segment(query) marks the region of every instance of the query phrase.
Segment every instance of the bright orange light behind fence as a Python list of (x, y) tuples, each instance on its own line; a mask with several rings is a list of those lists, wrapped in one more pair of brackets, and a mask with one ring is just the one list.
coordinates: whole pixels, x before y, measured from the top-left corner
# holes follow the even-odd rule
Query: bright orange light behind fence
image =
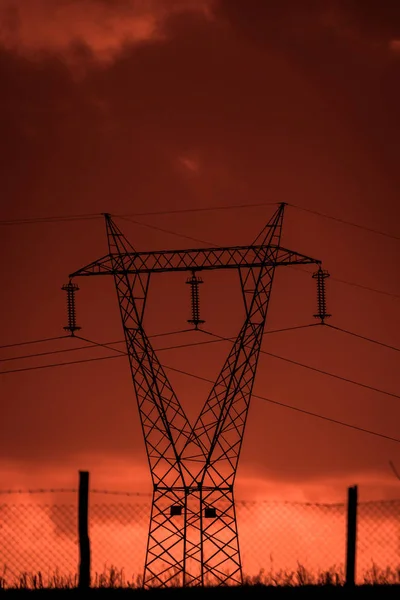
[[(244, 574), (253, 578), (262, 570), (275, 576), (281, 571), (297, 571), (299, 563), (312, 573), (331, 570), (343, 575), (345, 559), (346, 533), (346, 504), (334, 504), (268, 502), (240, 502), (236, 503), (241, 551)], [(77, 518), (77, 494), (65, 493), (65, 503), (47, 501), (40, 495), (27, 495), (9, 496), (0, 506), (1, 528), (0, 560), (5, 567), (4, 580), (9, 586), (22, 572), (41, 573), (45, 579), (52, 579), (56, 573), (71, 581), (76, 577), (78, 561)], [(114, 567), (119, 571), (123, 570), (125, 581), (136, 582), (143, 570), (150, 512), (150, 498), (109, 497), (91, 494), (89, 514), (93, 584), (101, 574)], [(395, 501), (360, 503), (358, 508), (357, 581), (361, 582), (364, 576), (374, 563), (381, 569), (397, 569), (400, 563), (400, 499)]]

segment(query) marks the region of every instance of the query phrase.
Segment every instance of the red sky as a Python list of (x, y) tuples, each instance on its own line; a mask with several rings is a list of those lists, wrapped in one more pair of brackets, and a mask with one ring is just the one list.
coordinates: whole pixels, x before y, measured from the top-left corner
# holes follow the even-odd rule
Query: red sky
[[(186, 208), (285, 201), (398, 236), (399, 190), (398, 150), (400, 85), (400, 9), (397, 2), (327, 0), (316, 2), (237, 0), (206, 1), (0, 0), (0, 40), (1, 220), (108, 212), (118, 214)], [(90, 469), (94, 486), (134, 490), (149, 489), (150, 483), (127, 360), (121, 359), (1, 375), (2, 413), (0, 436), (2, 488), (75, 486), (77, 469)], [(359, 483), (365, 498), (399, 496), (399, 485), (388, 467), (389, 459), (400, 466), (399, 445), (255, 399), (251, 406), (237, 483), (239, 496), (334, 500), (345, 497), (346, 486)], [(332, 276), (326, 288), (331, 324), (399, 347), (399, 241), (287, 207), (282, 245), (322, 260)], [(70, 273), (107, 252), (104, 222), (97, 219), (51, 223), (2, 225), (0, 238), (2, 262), (1, 345), (61, 335), (66, 322), (65, 299), (60, 289)], [(399, 400), (261, 355), (254, 393), (398, 438)], [(263, 349), (398, 394), (400, 390), (398, 353), (326, 328), (265, 335)], [(138, 217), (137, 221), (222, 245), (251, 243), (274, 209), (267, 206), (233, 210)], [(123, 339), (112, 279), (80, 280), (77, 307), (83, 337), (102, 342)], [(266, 329), (312, 323), (316, 306), (314, 281), (304, 273), (290, 269), (277, 272)], [(242, 318), (239, 284), (235, 274), (206, 273), (202, 289), (202, 314), (208, 329), (220, 335), (235, 336)], [(149, 334), (185, 328), (189, 312), (189, 293), (183, 275), (153, 277), (146, 323)], [(163, 351), (162, 363), (214, 379), (229, 348), (223, 344), (198, 349)], [(138, 250), (201, 246), (172, 234), (116, 218), (117, 223)], [(171, 372), (170, 377), (189, 416), (195, 417), (210, 388), (209, 384)], [(1, 363), (2, 370), (103, 355), (100, 350)], [(2, 350), (2, 358), (81, 345), (68, 339), (46, 344)], [(201, 332), (157, 339), (156, 348), (203, 339)], [(337, 278), (388, 292), (384, 294), (337, 282)]]

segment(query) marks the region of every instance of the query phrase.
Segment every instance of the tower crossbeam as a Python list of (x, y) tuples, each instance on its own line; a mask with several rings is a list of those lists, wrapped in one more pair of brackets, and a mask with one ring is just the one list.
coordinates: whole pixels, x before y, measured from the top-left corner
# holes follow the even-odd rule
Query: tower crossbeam
[(265, 263), (265, 253), (268, 247), (264, 244), (253, 246), (239, 246), (215, 248), (160, 251), (152, 252), (123, 252), (115, 257), (110, 253), (71, 274), (70, 279), (74, 277), (125, 274), (148, 274), (175, 271), (202, 271), (218, 269), (259, 268), (266, 265), (271, 266), (285, 266), (315, 264), (321, 264), (318, 260), (282, 247), (268, 246), (271, 250), (277, 251), (269, 256)]

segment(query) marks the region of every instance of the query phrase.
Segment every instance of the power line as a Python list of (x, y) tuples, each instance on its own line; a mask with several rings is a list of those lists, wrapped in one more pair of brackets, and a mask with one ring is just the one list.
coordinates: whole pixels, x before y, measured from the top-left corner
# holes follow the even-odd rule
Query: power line
[[(180, 214), (202, 212), (223, 210), (242, 209), (275, 205), (280, 203), (272, 202), (261, 203), (220, 205), (204, 207), (177, 209), (172, 209), (153, 211), (148, 211), (129, 213), (114, 216), (126, 217), (145, 216), (152, 216), (174, 214)], [(103, 213), (86, 213), (88, 214), (68, 215), (15, 219), (1, 220), (0, 225), (48, 223), (102, 218)], [(400, 237), (388, 233), (337, 217), (291, 203), (285, 203), (294, 208), (310, 213), (338, 222), (352, 226), (366, 231), (397, 240), (400, 240)]]
[(258, 207), (271, 206), (279, 204), (275, 202), (264, 202), (262, 203), (243, 204), (235, 205), (221, 205), (206, 207), (191, 208), (181, 209), (163, 210), (157, 211), (150, 211), (138, 213), (130, 213), (118, 216), (124, 217), (129, 216), (151, 216), (158, 215), (177, 214), (190, 213), (211, 211), (218, 210), (243, 209), (247, 208)]
[[(53, 339), (79, 339), (88, 343), (88, 345), (50, 351), (0, 359), (0, 363), (41, 357), (89, 349), (99, 346), (108, 349), (125, 354), (125, 352), (111, 347), (112, 346), (125, 343), (125, 340), (119, 340), (100, 343), (87, 339), (75, 334), (73, 337), (69, 335)], [(216, 340), (204, 340), (200, 342), (195, 342), (176, 345), (157, 349), (157, 352), (167, 350), (177, 349), (202, 345), (209, 344), (218, 343), (225, 340), (214, 339)], [(262, 335), (285, 332), (318, 326), (321, 324), (318, 323), (282, 328), (273, 330), (265, 331)], [(149, 335), (149, 339), (160, 337), (164, 337), (194, 331), (191, 327), (190, 329), (181, 330)], [(233, 341), (235, 337), (225, 339)]]
[(296, 205), (297, 204), (288, 203), (289, 206), (296, 208), (303, 211), (307, 212), (332, 220), (355, 227), (363, 230), (383, 236), (400, 241), (400, 237), (375, 229), (371, 228), (340, 218), (331, 216), (321, 212)]
[[(45, 365), (41, 365), (0, 371), (0, 375), (30, 371), (50, 368), (54, 368), (63, 366), (80, 364), (84, 363), (93, 362), (115, 358), (119, 358), (123, 356), (129, 356), (126, 352), (101, 343), (92, 342), (92, 346), (81, 347), (80, 349), (88, 348), (101, 347), (109, 349), (119, 353), (116, 355), (110, 355), (102, 357), (96, 357), (60, 363), (53, 363)], [(157, 349), (157, 352), (168, 350), (183, 348), (199, 345), (222, 341), (220, 340), (214, 340), (208, 341), (206, 341), (175, 345)], [(230, 341), (227, 337), (225, 341)], [(113, 342), (114, 344), (123, 342)], [(35, 357), (35, 355), (31, 355), (30, 357)]]
[[(91, 358), (65, 362), (61, 363), (53, 363), (45, 365), (40, 365), (9, 370), (4, 371), (0, 371), (0, 375), (15, 373), (19, 373), (28, 371), (39, 370), (49, 368), (53, 368), (84, 363), (93, 362), (111, 359), (116, 358), (120, 358), (123, 356), (120, 354), (107, 356)], [(127, 356), (127, 354), (124, 355)]]
[[(378, 293), (396, 298), (400, 298), (400, 295), (389, 292), (375, 288), (349, 281), (338, 278), (332, 275), (331, 274), (329, 279), (344, 284), (355, 287), (361, 288), (361, 289)], [(305, 273), (310, 276), (310, 271), (304, 268), (298, 266), (290, 265), (289, 264), (289, 268)]]
[(302, 363), (262, 350), (259, 351), (264, 354), (265, 354), (283, 361), (291, 363), (324, 375), (329, 376), (348, 383), (383, 394), (399, 399), (400, 399), (400, 395), (396, 394), (365, 384), (356, 381), (321, 369)]
[(80, 336), (74, 336), (81, 340), (90, 343), (88, 344), (92, 344), (92, 347), (100, 347), (108, 349), (112, 349), (114, 351), (119, 353), (123, 355), (127, 355), (126, 351), (117, 349), (115, 348), (111, 348), (105, 344), (103, 343), (96, 343), (92, 341), (87, 339)]
[(217, 247), (210, 242), (196, 237), (190, 236), (176, 232), (172, 230), (163, 228), (149, 224), (134, 220), (128, 217), (122, 216), (120, 218), (138, 225), (151, 229), (176, 236), (191, 241), (199, 242), (207, 245)]
[[(96, 357), (60, 363), (54, 363), (43, 365), (6, 370), (7, 371), (0, 371), (0, 375), (16, 373), (49, 368), (53, 368), (70, 365), (80, 364), (90, 362), (95, 362), (101, 360), (105, 360), (114, 358), (118, 358), (122, 356), (128, 356), (127, 352), (121, 351), (103, 343), (91, 342), (93, 346), (86, 346), (83, 348), (98, 347), (103, 347), (119, 353), (116, 355), (110, 355), (103, 357)], [(223, 341), (232, 341), (236, 338), (217, 338), (219, 339), (176, 345), (157, 349), (157, 352), (208, 344)], [(311, 327), (316, 325), (314, 324), (303, 327)], [(120, 342), (113, 342), (113, 344), (124, 342)], [(30, 357), (35, 357), (35, 355), (31, 355)]]
[[(80, 336), (63, 335), (65, 336), (60, 336), (51, 338), (47, 338), (16, 343), (0, 346), (0, 349), (4, 349), (14, 347), (39, 343), (58, 340), (63, 339), (68, 339), (77, 338)], [(20, 359), (29, 358), (38, 356), (42, 356), (83, 349), (89, 346), (82, 347), (62, 350), (52, 351), (41, 353), (28, 355), (20, 357), (15, 357), (15, 360)], [(164, 332), (147, 336), (150, 338), (164, 337), (165, 336), (174, 335), (190, 331), (193, 329), (187, 329), (168, 332)], [(120, 340), (113, 342), (109, 342), (106, 344), (110, 345), (124, 343), (125, 340)], [(0, 362), (14, 360), (14, 358), (7, 358), (5, 359), (0, 359)], [(95, 341), (89, 343), (96, 345)]]
[[(303, 409), (278, 401), (273, 400), (264, 396), (252, 394), (252, 397), (292, 410), (327, 421), (349, 428), (365, 433), (399, 443), (400, 443), (400, 439), (371, 430), (366, 429), (346, 422), (328, 417), (324, 415)], [(213, 384), (216, 383), (215, 382), (207, 378), (190, 373), (183, 370), (165, 365), (163, 365), (164, 368), (170, 370)]]
[[(311, 416), (362, 432), (392, 441), (400, 444), (400, 439), (395, 438), (381, 433), (370, 430), (335, 419), (328, 417), (324, 415), (303, 409), (268, 398), (260, 395), (252, 394), (253, 397), (257, 398), (270, 403)], [(102, 357), (49, 365), (14, 370), (9, 372), (17, 372), (69, 365), (73, 364), (77, 364), (102, 360), (106, 360), (114, 358), (121, 358), (122, 354), (120, 354)], [(173, 367), (166, 365), (161, 365), (165, 368), (209, 383), (214, 384), (214, 381), (204, 377)], [(229, 338), (220, 338), (221, 340), (230, 341)], [(106, 347), (104, 344), (98, 344), (94, 344)], [(7, 371), (0, 373), (4, 375)], [(125, 357), (128, 353), (123, 353)], [(356, 384), (364, 386), (363, 384)], [(324, 373), (329, 375), (329, 373)], [(382, 390), (374, 390), (378, 391)]]
[[(50, 351), (0, 359), (0, 363), (34, 358), (84, 350), (96, 347), (101, 347), (125, 354), (125, 352), (111, 347), (113, 346), (125, 343), (125, 340), (118, 340), (101, 343), (90, 340), (76, 334), (74, 338), (87, 342), (88, 345)], [(376, 340), (327, 323), (315, 323), (289, 327), (265, 331), (262, 336), (271, 334), (292, 331), (302, 329), (324, 326), (347, 334), (378, 345), (396, 351), (400, 351), (400, 348), (395, 347)], [(217, 343), (224, 341), (234, 341), (236, 337), (218, 339), (206, 340), (175, 345), (156, 349), (157, 352), (162, 351), (192, 347)], [(186, 332), (193, 331), (193, 329), (186, 329), (184, 330), (174, 331), (150, 335), (149, 339), (181, 334)], [(47, 338), (50, 339), (71, 339), (72, 336), (63, 336), (60, 338)], [(199, 330), (209, 335), (209, 331)], [(29, 343), (36, 343), (34, 341)]]
[(395, 351), (400, 352), (400, 348), (387, 344), (371, 338), (350, 331), (330, 324), (326, 323), (324, 325), (330, 328), (341, 332), (370, 342)]
[(66, 335), (62, 336), (61, 336), (46, 338), (28, 341), (9, 344), (0, 346), (0, 349), (4, 349), (21, 346), (26, 345), (41, 343), (58, 340), (68, 338), (72, 336)]
[[(53, 355), (79, 351), (87, 349), (91, 349), (102, 344), (95, 344), (91, 341), (89, 345), (74, 347), (76, 348), (67, 348), (39, 353), (25, 355), (21, 356), (11, 357), (0, 359), (0, 363), (33, 358), (40, 358), (40, 357)], [(108, 348), (113, 345), (123, 343), (124, 340), (120, 341), (116, 341), (108, 342)], [(85, 340), (75, 334), (74, 338), (79, 339)], [(119, 352), (119, 350), (111, 348), (117, 352)], [(73, 336), (65, 336), (70, 338)]]
[[(125, 340), (120, 340), (103, 343), (95, 342), (77, 335), (73, 338), (79, 339), (88, 343), (88, 345), (51, 351), (1, 359), (0, 362), (7, 362), (32, 358), (36, 358), (68, 352), (80, 351), (97, 347), (101, 347), (112, 350), (121, 354), (126, 355), (126, 352), (112, 347), (114, 345), (125, 343)], [(221, 340), (207, 340), (205, 341), (181, 344), (157, 349), (159, 351), (183, 348), (194, 346), (218, 342)], [(182, 330), (147, 336), (151, 339), (157, 337), (180, 334), (185, 332), (194, 331), (191, 329)], [(15, 371), (1, 371), (0, 374), (4, 374), (14, 372)], [(76, 360), (70, 363), (61, 363), (64, 364), (76, 364)], [(18, 372), (25, 369), (17, 369), (15, 372)], [(47, 366), (46, 364), (39, 368), (43, 368)], [(72, 338), (72, 336), (66, 336), (64, 337)], [(77, 361), (80, 362), (87, 362), (85, 361)]]
[[(342, 421), (328, 417), (324, 415), (303, 409), (262, 396), (256, 394), (252, 394), (253, 397), (276, 405), (327, 421), (346, 427), (365, 433), (399, 443), (400, 443), (400, 439), (395, 438), (381, 433), (370, 430)], [(89, 362), (93, 362), (101, 360), (106, 360), (116, 358), (122, 358), (121, 354), (107, 356), (56, 364), (14, 370), (9, 372), (17, 372), (33, 370), (44, 368), (56, 367)], [(162, 365), (165, 369), (174, 371), (209, 383), (214, 384), (212, 380), (177, 368), (166, 365)], [(0, 373), (0, 374), (4, 374), (8, 371)]]
[[(364, 388), (396, 398), (400, 400), (400, 395), (385, 391), (363, 383), (347, 378), (332, 373), (294, 360), (284, 357), (278, 355), (264, 350), (260, 350), (260, 353), (264, 354), (289, 363), (323, 374)], [(224, 338), (213, 333), (206, 331), (202, 329), (203, 332), (220, 339), (225, 339), (229, 342), (228, 338)]]
[[(347, 378), (303, 363), (284, 357), (278, 355), (264, 350), (260, 350), (261, 353), (275, 358), (310, 370), (363, 388), (396, 398), (400, 399), (399, 395)], [(0, 375), (49, 368), (89, 362), (94, 362), (98, 360), (105, 360), (111, 358), (115, 358), (122, 355), (127, 357), (127, 353), (110, 347), (104, 344), (92, 343), (96, 346), (100, 346), (120, 353), (117, 355), (72, 361), (61, 363), (55, 363), (47, 365), (42, 365), (2, 371), (1, 370)], [(200, 331), (220, 340), (228, 341), (232, 341), (232, 339), (221, 336), (202, 329)], [(158, 349), (158, 351), (175, 349), (176, 346)], [(188, 346), (181, 345), (177, 347), (186, 347)], [(187, 344), (191, 346), (192, 344)]]
[(350, 286), (357, 287), (364, 290), (370, 291), (389, 296), (396, 298), (400, 298), (400, 295), (389, 292), (375, 288), (367, 286), (353, 282), (351, 282), (338, 278), (334, 276), (330, 276), (330, 279)]
[[(212, 211), (238, 209), (242, 209), (256, 207), (276, 205), (278, 203), (273, 203), (268, 203), (242, 204), (237, 205), (233, 204), (224, 206), (220, 205), (214, 206), (193, 208), (152, 211), (129, 213), (121, 215), (112, 215), (120, 218), (140, 216), (152, 216), (174, 214), (179, 214)], [(50, 223), (66, 221), (89, 220), (87, 219), (103, 218), (103, 213), (87, 213), (89, 214), (71, 215), (67, 215), (44, 217), (29, 218), (1, 220), (0, 225), (36, 224), (37, 223)]]
[(19, 219), (0, 220), (0, 225), (9, 225), (32, 224), (50, 223), (65, 222), (76, 221), (97, 219), (102, 217), (102, 215), (98, 213), (88, 213), (90, 214), (73, 215), (42, 217)]

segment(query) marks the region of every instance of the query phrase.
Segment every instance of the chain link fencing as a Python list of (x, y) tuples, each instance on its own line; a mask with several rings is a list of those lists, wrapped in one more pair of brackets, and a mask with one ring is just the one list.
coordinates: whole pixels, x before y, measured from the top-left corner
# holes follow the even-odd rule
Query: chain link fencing
[[(258, 501), (237, 501), (236, 506), (243, 571), (247, 582), (260, 582), (278, 585), (331, 582), (344, 583), (347, 511), (347, 504), (330, 504)], [(78, 490), (42, 490), (37, 492), (0, 495), (0, 587), (19, 585), (23, 587), (76, 587), (79, 557), (78, 520)], [(89, 500), (89, 530), (91, 550), (91, 568), (92, 586), (140, 586), (145, 557), (151, 502), (151, 497), (145, 494), (111, 493), (91, 490)], [(400, 583), (400, 500), (375, 502), (359, 502), (358, 507), (357, 548), (357, 582)]]
[(365, 581), (369, 583), (375, 582), (380, 583), (400, 583), (400, 500), (391, 500), (378, 502), (362, 502), (358, 504), (357, 551), (357, 566), (362, 566)]
[(0, 496), (0, 562), (1, 567), (0, 575), (2, 587), (16, 584), (22, 587), (39, 587), (43, 584), (54, 587), (62, 585), (76, 585), (77, 579), (78, 542), (77, 535), (77, 493), (72, 492), (44, 491), (33, 493), (19, 493)]

